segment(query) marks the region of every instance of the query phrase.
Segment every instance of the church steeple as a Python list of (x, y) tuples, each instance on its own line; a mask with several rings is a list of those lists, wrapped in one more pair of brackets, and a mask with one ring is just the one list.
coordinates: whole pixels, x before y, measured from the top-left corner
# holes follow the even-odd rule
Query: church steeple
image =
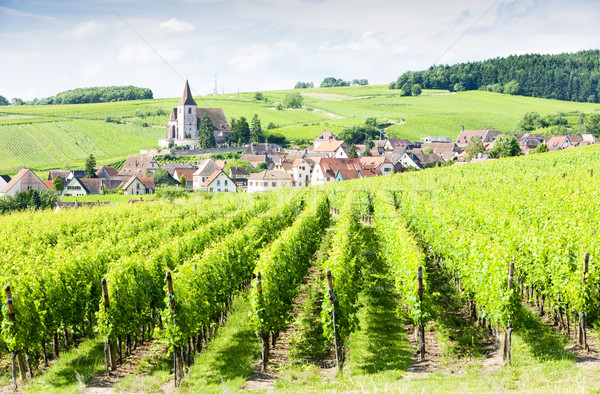
[(178, 106), (191, 105), (197, 106), (197, 105), (192, 96), (188, 81), (186, 80), (185, 86), (182, 98), (178, 104)]

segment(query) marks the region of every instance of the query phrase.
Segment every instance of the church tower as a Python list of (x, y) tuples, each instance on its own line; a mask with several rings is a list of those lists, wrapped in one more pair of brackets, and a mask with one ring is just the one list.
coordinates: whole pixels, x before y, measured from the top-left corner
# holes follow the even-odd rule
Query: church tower
[(198, 128), (197, 109), (197, 105), (192, 96), (187, 79), (186, 82), (182, 98), (178, 104), (177, 109), (177, 132), (176, 139), (183, 139), (187, 136), (189, 138), (198, 138)]

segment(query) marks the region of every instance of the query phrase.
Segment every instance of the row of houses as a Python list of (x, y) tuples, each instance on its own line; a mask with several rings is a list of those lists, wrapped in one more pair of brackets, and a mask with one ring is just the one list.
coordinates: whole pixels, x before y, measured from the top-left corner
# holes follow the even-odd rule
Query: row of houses
[[(136, 195), (154, 193), (154, 183), (152, 177), (144, 177), (133, 175), (117, 180), (106, 173), (111, 172), (116, 173), (114, 168), (109, 166), (97, 167), (96, 173), (98, 178), (86, 178), (84, 171), (74, 171), (50, 170), (47, 180), (41, 180), (31, 169), (23, 169), (12, 178), (5, 176), (0, 176), (0, 196), (5, 195), (13, 196), (17, 193), (27, 191), (32, 189), (37, 191), (54, 190), (54, 182), (57, 177), (61, 178), (63, 185), (63, 189), (58, 193), (63, 196), (75, 196), (98, 195), (103, 195), (106, 189), (121, 189), (125, 195)], [(99, 177), (101, 171), (104, 177)]]

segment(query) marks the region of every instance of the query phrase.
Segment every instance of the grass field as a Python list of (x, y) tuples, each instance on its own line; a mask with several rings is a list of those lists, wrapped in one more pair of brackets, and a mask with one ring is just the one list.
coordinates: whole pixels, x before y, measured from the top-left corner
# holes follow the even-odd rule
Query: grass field
[[(200, 96), (195, 98), (199, 107), (222, 107), (228, 119), (244, 116), (249, 119), (258, 114), (266, 135), (279, 134), (298, 143), (308, 142), (325, 129), (338, 133), (371, 117), (398, 122), (387, 129), (387, 137), (419, 140), (427, 135), (457, 137), (462, 125), (467, 129), (494, 128), (508, 133), (516, 132), (518, 123), (526, 112), (535, 111), (542, 115), (561, 113), (574, 122), (576, 111), (588, 113), (600, 111), (600, 104), (577, 103), (476, 91), (452, 93), (445, 91), (425, 90), (420, 97), (401, 97), (398, 90), (390, 90), (384, 85), (356, 87), (320, 88), (263, 92), (268, 101), (256, 101), (253, 93)], [(41, 171), (57, 168), (78, 168), (90, 153), (95, 155), (101, 165), (120, 160), (143, 149), (156, 147), (158, 139), (164, 135), (169, 113), (180, 98), (73, 105), (0, 107), (0, 173), (15, 174), (22, 166)], [(291, 92), (300, 92), (304, 98), (304, 108), (277, 110), (277, 105)], [(106, 123), (108, 117), (128, 124)], [(269, 123), (275, 124), (277, 128), (265, 130)], [(155, 127), (141, 127), (142, 122)]]

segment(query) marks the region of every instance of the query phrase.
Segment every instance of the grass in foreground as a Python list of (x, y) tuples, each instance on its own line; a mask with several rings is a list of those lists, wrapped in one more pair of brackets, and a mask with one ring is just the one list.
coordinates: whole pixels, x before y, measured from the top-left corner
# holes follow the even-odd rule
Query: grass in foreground
[(245, 293), (235, 299), (226, 324), (220, 328), (216, 336), (205, 350), (197, 356), (194, 364), (190, 369), (182, 383), (182, 392), (196, 392), (200, 393), (232, 391), (240, 389), (246, 384), (246, 379), (254, 373), (255, 366), (252, 362), (260, 357), (260, 341), (248, 323), (248, 316), (252, 307)]
[(85, 386), (95, 375), (103, 373), (104, 369), (104, 343), (98, 338), (84, 340), (79, 346), (60, 354), (59, 359), (42, 375), (34, 379), (25, 386), (23, 392), (40, 393), (79, 393)]

